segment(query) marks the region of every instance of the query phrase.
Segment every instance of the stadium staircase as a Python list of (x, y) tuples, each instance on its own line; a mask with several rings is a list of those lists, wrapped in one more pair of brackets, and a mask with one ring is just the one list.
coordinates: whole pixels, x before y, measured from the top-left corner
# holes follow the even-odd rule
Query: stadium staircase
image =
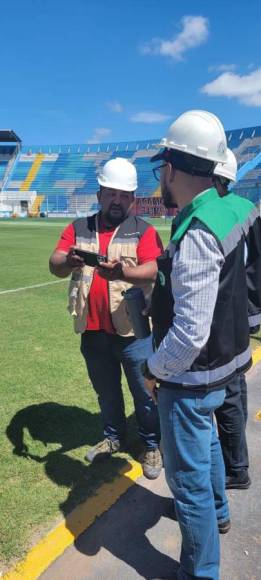
[(153, 196), (153, 197), (157, 197), (157, 198), (161, 197), (161, 188), (160, 186), (154, 191)]
[(33, 181), (34, 181), (43, 161), (45, 155), (41, 154), (37, 154), (39, 155), (36, 155), (35, 159), (25, 179), (20, 188), (21, 191), (27, 191), (31, 189), (31, 185)]
[(245, 175), (251, 172), (258, 166), (261, 164), (261, 152), (259, 152), (256, 156), (249, 161), (248, 161), (238, 170), (237, 175), (237, 181), (238, 181), (244, 177), (245, 177)]
[(33, 217), (38, 217), (40, 212), (41, 206), (44, 200), (44, 197), (46, 196), (41, 195), (37, 195), (33, 202), (30, 212), (30, 216)]

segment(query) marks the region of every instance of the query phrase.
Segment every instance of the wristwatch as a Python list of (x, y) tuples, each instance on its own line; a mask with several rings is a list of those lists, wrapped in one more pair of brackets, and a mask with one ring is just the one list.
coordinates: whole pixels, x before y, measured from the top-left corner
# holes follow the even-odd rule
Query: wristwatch
[(151, 372), (148, 365), (147, 358), (146, 360), (142, 362), (141, 366), (141, 370), (142, 374), (146, 379), (151, 380), (155, 379), (156, 378)]

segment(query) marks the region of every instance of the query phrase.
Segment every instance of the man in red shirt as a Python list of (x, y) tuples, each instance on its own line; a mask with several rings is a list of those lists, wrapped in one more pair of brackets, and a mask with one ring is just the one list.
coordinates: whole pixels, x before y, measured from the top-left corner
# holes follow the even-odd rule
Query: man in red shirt
[[(135, 338), (122, 293), (132, 285), (142, 288), (146, 298), (150, 298), (157, 273), (156, 259), (162, 252), (162, 245), (156, 230), (142, 219), (130, 214), (134, 201), (134, 192), (137, 187), (137, 176), (135, 166), (125, 159), (117, 158), (107, 162), (98, 177), (100, 190), (97, 194), (101, 209), (96, 215), (76, 220), (64, 230), (53, 254), (50, 259), (50, 271), (58, 277), (65, 277), (72, 274), (69, 292), (70, 299), (69, 309), (75, 320), (75, 331), (81, 333), (81, 351), (85, 359), (89, 376), (97, 395), (101, 413), (105, 438), (89, 451), (85, 457), (90, 461), (110, 455), (120, 450), (124, 445), (125, 440), (126, 422), (121, 382), (121, 364), (124, 370), (134, 402), (139, 434), (144, 445), (144, 451), (141, 457), (144, 475), (153, 480), (159, 476), (162, 466), (162, 461), (159, 449), (160, 431), (157, 407), (144, 388), (144, 383), (140, 364), (152, 354), (152, 336), (142, 339)], [(85, 265), (83, 259), (75, 254), (75, 247), (85, 250), (99, 253), (107, 256), (108, 264), (95, 269)]]

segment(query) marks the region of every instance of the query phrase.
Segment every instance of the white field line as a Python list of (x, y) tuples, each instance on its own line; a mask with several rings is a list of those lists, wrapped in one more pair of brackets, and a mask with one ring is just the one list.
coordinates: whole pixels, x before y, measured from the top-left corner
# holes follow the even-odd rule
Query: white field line
[(25, 290), (39, 288), (52, 285), (55, 284), (61, 283), (69, 280), (66, 277), (65, 279), (47, 282), (24, 287), (17, 288), (0, 291), (0, 295), (3, 295), (17, 292)]
[[(17, 227), (21, 226), (38, 227), (56, 227), (60, 226), (62, 228), (66, 227), (66, 222), (50, 222), (52, 223), (41, 222), (37, 223), (33, 222), (8, 222), (0, 221), (0, 229), (2, 225), (9, 225)], [(155, 224), (154, 227), (158, 230), (163, 230), (161, 231), (170, 230), (172, 224), (168, 225), (162, 225), (164, 224), (156, 226)], [(152, 225), (154, 224), (149, 224)]]
[(2, 225), (8, 226), (9, 225), (17, 227), (21, 226), (38, 227), (51, 227), (55, 226), (55, 227), (59, 226), (62, 228), (67, 226), (66, 222), (57, 222), (47, 223), (41, 222), (37, 223), (33, 222), (14, 222), (16, 221), (10, 222), (0, 221), (0, 229)]

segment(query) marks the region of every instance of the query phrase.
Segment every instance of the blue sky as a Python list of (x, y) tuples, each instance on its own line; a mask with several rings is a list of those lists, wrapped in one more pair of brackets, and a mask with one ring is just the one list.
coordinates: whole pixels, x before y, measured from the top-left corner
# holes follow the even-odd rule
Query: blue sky
[(261, 124), (261, 2), (256, 0), (183, 1), (167, 0), (14, 0), (1, 4), (1, 63), (0, 128), (13, 128), (26, 144), (52, 144), (121, 141), (163, 137), (171, 121), (183, 111), (192, 108), (202, 108), (217, 113), (227, 129)]

